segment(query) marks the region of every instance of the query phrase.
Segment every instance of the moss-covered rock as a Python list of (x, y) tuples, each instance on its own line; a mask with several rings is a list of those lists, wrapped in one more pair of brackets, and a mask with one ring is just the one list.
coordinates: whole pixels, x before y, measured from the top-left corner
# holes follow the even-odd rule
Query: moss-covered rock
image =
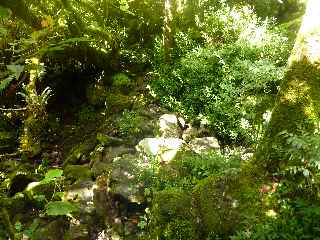
[(95, 148), (97, 141), (95, 136), (92, 136), (85, 139), (84, 140), (84, 141), (74, 146), (69, 152), (64, 163), (64, 165), (71, 164), (76, 164), (78, 160), (79, 160), (82, 158), (86, 158), (86, 156), (89, 160), (89, 153)]
[(90, 180), (91, 178), (91, 172), (88, 166), (84, 165), (67, 165), (64, 170), (64, 176), (65, 176), (67, 180), (77, 181), (84, 180)]
[(191, 239), (198, 239), (195, 219), (193, 214), (192, 205), (192, 198), (191, 194), (189, 194), (179, 189), (171, 189), (167, 190), (164, 190), (156, 193), (153, 201), (152, 202), (151, 216), (152, 216), (150, 232), (150, 239), (179, 239), (184, 240)]
[(39, 226), (37, 230), (35, 232), (32, 237), (32, 239), (37, 240), (51, 240), (64, 239), (64, 234), (66, 230), (66, 225), (64, 221), (60, 219), (59, 220), (55, 220), (45, 225), (43, 225)]
[(256, 219), (259, 218), (262, 212), (261, 206), (261, 202), (259, 198), (259, 189), (257, 181), (243, 173), (239, 172), (230, 172), (221, 177), (209, 177), (198, 183), (194, 189), (193, 193), (195, 209), (197, 216), (200, 220), (201, 231), (203, 235), (213, 234), (222, 237), (227, 237), (239, 228), (247, 224), (254, 224)]

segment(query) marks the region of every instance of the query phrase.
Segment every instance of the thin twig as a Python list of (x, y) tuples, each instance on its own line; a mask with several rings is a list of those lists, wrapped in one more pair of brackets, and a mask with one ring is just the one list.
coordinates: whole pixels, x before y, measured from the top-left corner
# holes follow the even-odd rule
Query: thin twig
[(28, 109), (25, 107), (21, 108), (16, 108), (18, 109), (10, 108), (0, 108), (0, 111), (24, 111)]

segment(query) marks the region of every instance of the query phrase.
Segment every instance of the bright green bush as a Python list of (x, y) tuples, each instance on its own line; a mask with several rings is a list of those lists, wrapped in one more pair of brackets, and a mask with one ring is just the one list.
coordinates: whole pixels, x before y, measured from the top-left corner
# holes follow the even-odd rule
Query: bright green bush
[(136, 112), (127, 110), (124, 110), (121, 117), (118, 122), (118, 127), (120, 135), (125, 136), (135, 136), (141, 132), (142, 131), (140, 128), (140, 122), (141, 118), (138, 116)]
[[(161, 66), (157, 68), (158, 76), (153, 82), (152, 86), (160, 101), (164, 106), (185, 116), (191, 120), (196, 119), (206, 120), (213, 131), (224, 141), (228, 142), (233, 141), (251, 143), (256, 140), (263, 133), (259, 133), (264, 121), (263, 114), (272, 107), (279, 83), (283, 76), (286, 62), (289, 52), (289, 47), (285, 37), (275, 31), (271, 31), (269, 23), (259, 21), (248, 8), (237, 10), (226, 7), (208, 16), (203, 28), (203, 35), (210, 46), (196, 48), (186, 54), (172, 66)], [(245, 28), (242, 26), (250, 26)]]

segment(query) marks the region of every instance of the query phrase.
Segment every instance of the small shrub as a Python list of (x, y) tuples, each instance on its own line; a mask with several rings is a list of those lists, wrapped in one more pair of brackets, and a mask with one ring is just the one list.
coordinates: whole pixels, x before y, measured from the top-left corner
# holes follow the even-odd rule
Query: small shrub
[(138, 116), (136, 112), (127, 110), (124, 110), (121, 117), (118, 122), (118, 127), (120, 135), (125, 136), (135, 136), (141, 132), (140, 125), (140, 121), (142, 119)]
[(280, 82), (283, 77), (290, 47), (285, 37), (279, 33), (276, 28), (271, 29), (272, 23), (259, 20), (248, 7), (232, 8), (224, 5), (218, 11), (206, 11), (204, 21), (198, 23), (207, 46), (195, 48), (185, 54), (172, 66), (166, 66), (162, 65), (157, 68), (158, 75), (152, 83), (152, 88), (163, 105), (173, 111), (179, 112), (190, 119), (204, 119), (209, 122), (209, 126), (223, 142), (236, 142), (244, 144), (252, 144), (262, 135), (261, 128), (264, 124), (263, 113), (272, 108), (273, 102)]
[(117, 73), (119, 74), (115, 74), (112, 78), (112, 85), (113, 87), (122, 91), (127, 91), (125, 90), (131, 89), (132, 85), (132, 82), (130, 78), (124, 73)]

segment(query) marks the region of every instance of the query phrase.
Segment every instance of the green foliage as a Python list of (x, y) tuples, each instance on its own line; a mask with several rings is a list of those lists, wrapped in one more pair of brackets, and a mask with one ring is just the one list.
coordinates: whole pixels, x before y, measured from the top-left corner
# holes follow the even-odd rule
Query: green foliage
[(192, 239), (197, 239), (197, 235), (195, 226), (193, 220), (192, 216), (191, 197), (186, 193), (178, 189), (171, 188), (167, 190), (161, 191), (156, 193), (153, 202), (153, 206), (151, 210), (151, 221), (148, 227), (150, 239), (155, 239), (157, 238), (169, 240), (172, 239), (179, 239), (183, 240)]
[[(215, 179), (222, 177), (226, 174), (235, 171), (240, 165), (240, 160), (238, 156), (231, 156), (227, 157), (222, 154), (217, 152), (213, 152), (200, 155), (188, 152), (183, 152), (175, 160), (164, 166), (159, 166), (153, 163), (153, 170), (143, 176), (143, 181), (148, 184), (145, 193), (147, 198), (151, 200), (152, 206), (151, 210), (146, 216), (147, 220), (143, 221), (148, 223), (143, 229), (149, 237), (148, 239), (154, 239), (158, 237), (162, 239), (200, 239), (201, 227), (204, 223), (198, 223), (194, 222), (198, 215), (197, 214), (203, 215), (197, 207), (199, 203), (199, 199), (195, 197), (196, 194), (192, 195), (190, 194), (197, 185), (204, 181), (210, 176)], [(213, 205), (218, 203), (210, 197), (207, 200), (203, 199), (203, 203), (208, 202)], [(210, 191), (211, 187), (209, 185), (205, 190), (203, 194), (206, 192), (211, 196), (215, 194)], [(216, 210), (211, 209), (202, 211), (207, 212), (211, 216)], [(247, 191), (244, 199), (250, 195), (250, 191)], [(214, 229), (211, 226), (209, 230)]]
[(49, 202), (46, 207), (46, 214), (49, 216), (60, 216), (58, 215), (70, 216), (72, 212), (73, 213), (76, 212), (79, 210), (77, 206), (78, 205), (73, 204), (69, 202), (61, 201), (55, 201), (53, 202)]
[(319, 206), (309, 205), (305, 205), (297, 204), (296, 209), (290, 208), (283, 212), (278, 217), (274, 218), (270, 218), (263, 222), (254, 226), (250, 229), (244, 230), (239, 232), (230, 238), (233, 240), (243, 240), (248, 239), (253, 240), (268, 239), (273, 240), (288, 239), (292, 240), (307, 239), (319, 239), (319, 224), (317, 219), (319, 218)]
[(79, 123), (85, 123), (96, 120), (96, 112), (94, 108), (92, 106), (88, 105), (82, 105), (80, 109), (77, 114), (77, 116)]
[(194, 49), (177, 61), (174, 66), (160, 66), (157, 70), (159, 76), (152, 83), (153, 89), (162, 104), (169, 109), (182, 114), (191, 119), (199, 119), (208, 121), (209, 125), (224, 142), (232, 141), (250, 143), (258, 139), (263, 133), (256, 134), (264, 123), (263, 113), (272, 108), (272, 100), (277, 92), (278, 85), (283, 77), (286, 62), (289, 52), (289, 47), (284, 37), (276, 31), (270, 29), (269, 23), (259, 21), (248, 8), (234, 9), (224, 6), (216, 12), (209, 12), (203, 25), (203, 35), (209, 47), (202, 47)]
[(140, 123), (141, 119), (137, 114), (136, 112), (127, 110), (124, 110), (121, 117), (118, 122), (118, 126), (120, 134), (120, 135), (125, 136), (134, 136), (138, 135), (141, 131), (140, 127), (141, 127)]
[(249, 239), (317, 239), (319, 235), (319, 222), (316, 220), (319, 216), (319, 188), (320, 184), (319, 171), (319, 148), (320, 144), (319, 139), (319, 134), (310, 134), (302, 132), (295, 134), (290, 134), (286, 132), (281, 134), (284, 138), (286, 142), (286, 147), (281, 149), (288, 160), (285, 165), (282, 165), (282, 169), (274, 174), (276, 181), (278, 180), (275, 193), (269, 193), (265, 200), (269, 207), (275, 210), (276, 216), (268, 218), (257, 225), (241, 231), (232, 238), (236, 240)]
[(49, 169), (45, 175), (45, 178), (44, 179), (40, 181), (40, 183), (45, 184), (55, 180), (57, 178), (62, 176), (63, 172), (63, 170), (59, 169), (51, 169), (50, 171)]
[(130, 87), (131, 83), (130, 78), (124, 73), (119, 73), (112, 76), (112, 83), (114, 87), (119, 88), (123, 88)]
[(5, 8), (1, 6), (0, 7), (0, 19), (7, 18), (10, 16), (10, 12), (9, 9)]
[[(263, 134), (282, 78), (289, 53), (290, 45), (282, 33), (297, 29), (289, 24), (278, 29), (274, 24), (298, 16), (291, 9), (298, 9), (298, 0), (279, 1), (275, 0), (228, 0), (172, 1), (173, 66), (164, 65), (163, 27), (164, 19), (164, 2), (151, 0), (81, 0), (45, 1), (25, 0), (21, 1), (2, 1), (0, 9), (0, 95), (12, 85), (11, 91), (19, 91), (28, 74), (21, 75), (23, 71), (36, 70), (30, 76), (41, 80), (26, 88), (21, 98), (7, 105), (22, 106), (27, 102), (27, 114), (20, 132), (21, 149), (30, 153), (23, 156), (26, 160), (30, 155), (33, 165), (42, 159), (42, 164), (37, 168), (34, 181), (24, 190), (11, 198), (6, 195), (11, 182), (7, 175), (9, 167), (0, 170), (0, 205), (10, 206), (10, 214), (5, 221), (0, 217), (0, 238), (9, 239), (7, 232), (11, 228), (10, 238), (22, 238), (22, 233), (32, 239), (53, 238), (63, 239), (63, 228), (60, 221), (48, 222), (52, 219), (71, 217), (79, 212), (79, 207), (71, 202), (61, 201), (64, 188), (72, 181), (91, 180), (91, 172), (96, 176), (119, 172), (130, 173), (125, 187), (130, 189), (141, 183), (145, 188), (145, 197), (150, 204), (141, 223), (146, 239), (227, 239), (236, 231), (235, 239), (317, 239), (319, 232), (318, 220), (319, 216), (319, 136), (303, 134), (298, 136), (284, 132), (280, 133), (285, 142), (283, 150), (288, 160), (282, 169), (271, 178), (277, 189), (264, 194), (260, 190), (261, 182), (250, 174), (257, 169), (246, 163), (242, 164), (239, 156), (226, 156), (218, 151), (204, 154), (182, 153), (170, 163), (161, 164), (153, 159), (149, 162), (132, 155), (126, 155), (111, 164), (101, 161), (93, 164), (91, 171), (87, 166), (67, 164), (88, 162), (89, 158), (105, 159), (103, 147), (112, 149), (115, 144), (120, 151), (127, 141), (105, 135), (136, 139), (147, 135), (145, 123), (151, 121), (136, 108), (140, 96), (133, 97), (130, 91), (139, 86), (137, 94), (145, 94), (142, 84), (133, 82), (132, 76), (147, 80), (150, 64), (154, 67), (152, 76), (157, 76), (150, 86), (157, 97), (155, 102), (186, 117), (188, 121), (198, 120), (208, 123), (211, 133), (219, 137), (222, 143), (255, 144)], [(46, 159), (40, 158), (41, 151), (47, 142), (56, 144), (47, 127), (47, 105), (53, 92), (58, 98), (63, 95), (67, 99), (87, 101), (74, 111), (77, 123), (91, 132), (87, 124), (97, 120), (97, 108), (107, 105), (104, 114), (108, 119), (116, 119), (116, 124), (105, 127), (102, 134), (83, 135), (77, 145), (64, 147), (66, 138), (58, 142), (57, 149), (71, 152), (65, 155), (64, 172), (59, 169), (46, 170), (61, 159), (56, 156), (56, 147), (45, 149)], [(0, 145), (5, 145), (14, 138), (13, 133), (0, 129)], [(34, 68), (34, 63), (23, 65), (25, 60), (35, 56), (34, 60), (45, 62)], [(264, 211), (272, 209), (277, 217), (266, 217)], [(46, 216), (44, 220), (47, 227), (32, 219), (38, 220), (40, 216)], [(56, 103), (50, 101), (50, 114), (56, 110)], [(121, 221), (135, 223), (129, 216), (121, 217)], [(119, 183), (111, 181), (109, 186), (113, 191)], [(69, 115), (63, 113), (61, 119), (69, 120)], [(278, 20), (258, 19), (276, 16)], [(95, 148), (99, 157), (90, 154)], [(12, 157), (9, 162), (21, 162)], [(75, 134), (73, 130), (64, 135)]]

